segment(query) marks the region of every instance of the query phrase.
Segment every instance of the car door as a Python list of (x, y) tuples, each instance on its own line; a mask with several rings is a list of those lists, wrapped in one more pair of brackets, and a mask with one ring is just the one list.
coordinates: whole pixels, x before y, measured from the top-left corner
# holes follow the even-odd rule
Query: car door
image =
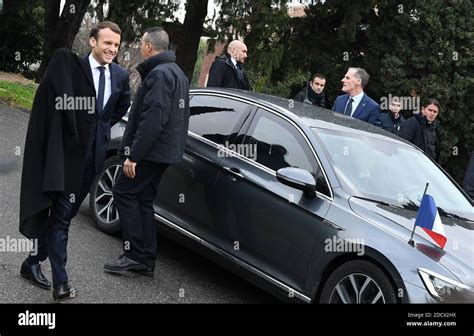
[[(239, 135), (237, 156), (229, 152), (222, 166), (215, 190), (216, 200), (214, 211), (214, 223), (219, 239), (219, 246), (252, 266), (295, 289), (303, 288), (306, 275), (316, 239), (320, 231), (322, 221), (331, 203), (331, 194), (328, 183), (307, 140), (297, 125), (285, 117), (264, 109), (258, 109), (245, 134)], [(305, 169), (311, 172), (318, 181), (318, 197), (311, 199), (306, 198), (301, 191), (282, 184), (276, 179), (276, 171), (281, 168), (290, 166)]]
[(232, 143), (240, 128), (249, 115), (249, 105), (239, 101), (215, 95), (195, 94), (190, 101), (190, 116), (189, 129), (183, 162), (169, 167), (162, 178), (155, 201), (155, 212), (166, 219), (199, 236), (207, 236), (211, 230), (214, 224), (210, 211), (214, 205), (214, 191), (216, 179), (224, 158), (220, 154), (219, 148), (223, 144)]

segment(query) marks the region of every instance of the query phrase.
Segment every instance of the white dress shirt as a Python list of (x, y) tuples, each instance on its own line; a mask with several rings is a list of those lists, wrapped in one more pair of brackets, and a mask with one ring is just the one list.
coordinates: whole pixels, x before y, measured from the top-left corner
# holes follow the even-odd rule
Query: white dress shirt
[(359, 104), (364, 95), (364, 91), (363, 91), (358, 94), (352, 97), (349, 96), (349, 98), (346, 104), (346, 108), (343, 110), (345, 111), (349, 102), (351, 98), (353, 99), (352, 106), (351, 115), (352, 117)]
[[(91, 53), (88, 58), (89, 59), (89, 63), (91, 67), (96, 94), (96, 98), (97, 98), (99, 89), (99, 86), (100, 70), (97, 68), (101, 66), (94, 58)], [(105, 80), (104, 99), (102, 108), (106, 106), (107, 102), (111, 95), (111, 76), (110, 71), (109, 64), (105, 64), (107, 65), (104, 65), (105, 69)]]

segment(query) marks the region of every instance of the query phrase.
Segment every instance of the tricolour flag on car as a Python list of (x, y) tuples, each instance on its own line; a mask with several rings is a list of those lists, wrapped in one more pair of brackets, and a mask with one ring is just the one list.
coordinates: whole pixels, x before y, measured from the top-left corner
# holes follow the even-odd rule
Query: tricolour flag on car
[(422, 199), (418, 213), (416, 218), (415, 225), (420, 227), (443, 249), (447, 241), (447, 240), (441, 220), (433, 197), (427, 194), (424, 194)]

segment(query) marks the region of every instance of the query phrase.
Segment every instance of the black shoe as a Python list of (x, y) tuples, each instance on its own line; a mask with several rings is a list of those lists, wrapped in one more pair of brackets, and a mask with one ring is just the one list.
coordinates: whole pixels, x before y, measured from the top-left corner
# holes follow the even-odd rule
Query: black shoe
[(52, 296), (53, 294), (53, 299), (57, 302), (75, 298), (78, 294), (78, 291), (74, 288), (69, 286), (68, 282), (56, 285), (55, 284), (53, 291)]
[(147, 267), (146, 269), (142, 270), (132, 270), (132, 272), (145, 276), (150, 277), (154, 277), (154, 269)]
[(47, 290), (51, 289), (51, 284), (41, 271), (41, 267), (39, 263), (31, 265), (26, 262), (26, 260), (22, 263), (20, 273), (22, 277), (27, 279), (34, 285)]
[(137, 262), (129, 258), (125, 255), (122, 255), (118, 260), (112, 263), (106, 263), (104, 266), (104, 270), (108, 272), (115, 273), (122, 273), (128, 271), (141, 272), (145, 272), (146, 274), (147, 269), (151, 270), (146, 265), (139, 262)]

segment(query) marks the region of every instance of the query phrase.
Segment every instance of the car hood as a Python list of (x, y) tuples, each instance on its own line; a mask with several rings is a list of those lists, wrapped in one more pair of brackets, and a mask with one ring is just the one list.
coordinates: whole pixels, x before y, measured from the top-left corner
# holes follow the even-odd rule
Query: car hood
[[(461, 282), (474, 288), (474, 222), (466, 219), (458, 218), (449, 218), (442, 215), (441, 219), (447, 239), (447, 242), (443, 250), (437, 246), (425, 232), (421, 228), (417, 227), (415, 231), (414, 239), (416, 248), (422, 253), (442, 265), (460, 280)], [(392, 206), (362, 199), (355, 197), (351, 197), (348, 202), (354, 212), (373, 223), (381, 226), (386, 230), (397, 236), (408, 243), (414, 225), (417, 212), (416, 210)]]

